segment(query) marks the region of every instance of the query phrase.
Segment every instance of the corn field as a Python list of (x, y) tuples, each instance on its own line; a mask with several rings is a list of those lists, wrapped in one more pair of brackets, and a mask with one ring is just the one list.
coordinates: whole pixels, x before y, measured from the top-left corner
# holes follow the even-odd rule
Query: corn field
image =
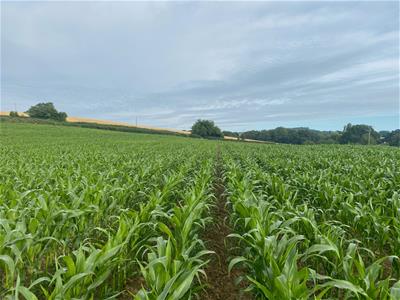
[[(215, 255), (204, 236), (205, 230), (219, 230), (211, 213), (219, 200), (224, 202), (227, 212), (226, 221), (232, 232), (225, 237), (229, 259), (222, 263), (227, 271), (240, 270), (241, 275), (235, 278), (243, 293), (254, 299), (400, 299), (400, 149), (375, 146), (301, 146), (254, 144), (201, 140), (169, 136), (135, 134), (58, 126), (4, 123), (0, 123), (0, 299), (202, 299), (210, 287), (207, 278), (208, 266)], [(220, 198), (215, 193), (215, 181), (223, 182), (225, 198)], [(222, 176), (215, 171), (217, 167), (222, 170)]]

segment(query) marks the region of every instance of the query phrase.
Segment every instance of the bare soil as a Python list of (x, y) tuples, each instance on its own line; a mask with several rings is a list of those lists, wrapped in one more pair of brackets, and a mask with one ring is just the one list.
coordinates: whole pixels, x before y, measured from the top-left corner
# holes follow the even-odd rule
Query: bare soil
[(234, 245), (232, 240), (226, 237), (233, 232), (228, 223), (229, 214), (226, 208), (226, 201), (225, 190), (223, 182), (223, 174), (220, 150), (218, 147), (217, 152), (215, 174), (216, 172), (216, 179), (214, 185), (214, 194), (216, 198), (215, 206), (211, 214), (213, 218), (213, 223), (209, 225), (202, 237), (207, 249), (215, 252), (205, 271), (207, 275), (206, 283), (207, 287), (200, 295), (199, 299), (228, 300), (241, 299), (245, 300), (253, 298), (249, 294), (241, 292), (243, 285), (239, 286), (235, 284), (235, 279), (244, 273), (241, 269), (234, 268), (229, 275), (228, 270), (229, 259), (233, 254), (231, 249)]
[(126, 290), (117, 298), (121, 300), (129, 299), (133, 299), (132, 295), (134, 295), (138, 293), (145, 284), (145, 281), (143, 277), (139, 275), (138, 276), (127, 280), (126, 285)]

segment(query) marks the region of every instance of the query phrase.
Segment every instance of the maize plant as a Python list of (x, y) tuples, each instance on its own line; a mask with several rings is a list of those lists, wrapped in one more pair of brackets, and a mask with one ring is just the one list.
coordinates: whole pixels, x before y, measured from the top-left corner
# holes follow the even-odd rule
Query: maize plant
[[(209, 142), (199, 141), (188, 143), (186, 139), (146, 135), (132, 135), (120, 133), (46, 126), (2, 124), (0, 175), (0, 299), (111, 299), (129, 296), (130, 284), (143, 278), (147, 281), (143, 289), (159, 292), (159, 284), (154, 285), (144, 269), (151, 269), (152, 253), (161, 256), (163, 244), (159, 238), (169, 240), (167, 228), (171, 230), (174, 240), (170, 240), (175, 261), (183, 263), (176, 272), (179, 277), (174, 284), (185, 283), (179, 297), (194, 293), (200, 285), (200, 275), (209, 255), (198, 235), (208, 219), (207, 212), (211, 201), (212, 163), (216, 150)], [(172, 269), (168, 268), (166, 272), (173, 275)], [(188, 281), (188, 270), (193, 278)]]
[(200, 229), (204, 228), (209, 218), (207, 215), (209, 208), (211, 198), (211, 189), (212, 169), (207, 160), (204, 165), (195, 178), (193, 187), (187, 192), (179, 203), (161, 215), (163, 222), (158, 222), (158, 227), (160, 234), (165, 234), (156, 238), (156, 245), (150, 246), (145, 267), (140, 264), (142, 273), (146, 286), (141, 289), (135, 297), (137, 299), (175, 299), (188, 298), (196, 290), (192, 288), (195, 278), (198, 284), (201, 280), (200, 275), (205, 275), (202, 268), (207, 262), (204, 256), (212, 253), (205, 249), (203, 241), (199, 238), (198, 233)]
[(227, 273), (238, 270), (240, 286), (248, 297), (258, 299), (400, 299), (400, 151), (395, 148), (377, 146), (321, 145), (300, 146), (223, 142), (168, 136), (137, 134), (58, 126), (10, 123), (3, 122), (0, 134), (0, 299), (183, 299), (202, 298), (207, 275), (214, 270), (209, 266), (216, 254), (209, 250), (204, 228), (217, 230), (212, 211), (215, 207), (226, 207), (224, 220), (229, 224), (230, 231), (226, 238), (234, 249), (228, 261), (219, 261)]
[(225, 180), (231, 214), (231, 223), (235, 233), (229, 236), (235, 239), (242, 250), (240, 255), (230, 259), (229, 270), (241, 265), (246, 271), (242, 278), (247, 284), (247, 291), (252, 292), (256, 298), (277, 299), (399, 299), (399, 225), (398, 204), (400, 185), (400, 152), (396, 149), (388, 149), (380, 147), (334, 146), (301, 146), (291, 147), (275, 145), (230, 145), (224, 158)]

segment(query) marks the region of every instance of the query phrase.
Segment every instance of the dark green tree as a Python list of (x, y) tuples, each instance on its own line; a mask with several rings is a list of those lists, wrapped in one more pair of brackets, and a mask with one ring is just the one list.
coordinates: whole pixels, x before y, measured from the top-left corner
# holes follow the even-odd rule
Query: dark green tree
[(345, 144), (375, 144), (379, 141), (380, 137), (379, 133), (374, 130), (371, 126), (367, 125), (353, 125), (349, 123), (350, 124), (346, 125), (340, 139), (340, 143)]
[(383, 139), (383, 141), (389, 136), (391, 132), (386, 130), (382, 130), (384, 131), (379, 131), (379, 134), (382, 141)]
[(17, 111), (10, 111), (9, 116), (12, 117), (19, 117), (19, 115)]
[(294, 144), (320, 144), (324, 143), (331, 144), (338, 143), (340, 135), (337, 131), (322, 131), (314, 130), (307, 128), (303, 127), (295, 128), (290, 128), (278, 127), (270, 130), (253, 131), (249, 131), (241, 133), (241, 137), (250, 139), (275, 142), (279, 143)]
[(65, 121), (68, 115), (64, 112), (58, 112), (52, 102), (47, 102), (49, 103), (40, 103), (31, 107), (30, 108), (26, 113), (31, 117), (33, 118), (46, 119), (51, 119), (59, 121)]
[(387, 137), (385, 138), (385, 142), (392, 146), (395, 146), (400, 147), (400, 129), (396, 129), (398, 130), (391, 131)]
[(213, 121), (207, 120), (203, 120), (199, 119), (193, 124), (191, 134), (192, 132), (192, 135), (200, 136), (204, 138), (221, 138), (224, 136), (223, 135), (220, 129), (215, 125)]

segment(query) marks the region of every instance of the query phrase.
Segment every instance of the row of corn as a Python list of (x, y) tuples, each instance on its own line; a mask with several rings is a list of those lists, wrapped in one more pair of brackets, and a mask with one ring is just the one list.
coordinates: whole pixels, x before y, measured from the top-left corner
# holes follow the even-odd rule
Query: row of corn
[(141, 135), (42, 125), (2, 124), (0, 151), (0, 293), (0, 299), (182, 299), (201, 298), (206, 265), (212, 254), (200, 234), (211, 220), (209, 211), (214, 202), (212, 186), (217, 144), (222, 154), (222, 166), (230, 214), (229, 219), (233, 232), (228, 238), (236, 241), (235, 254), (226, 264), (228, 271), (240, 267), (241, 283), (249, 297), (260, 299), (400, 299), (400, 153), (397, 148), (342, 146), (303, 146), (226, 143), (162, 136)]
[(230, 261), (229, 268), (243, 268), (246, 273), (241, 279), (246, 283), (247, 291), (261, 299), (400, 299), (400, 235), (400, 190), (400, 151), (377, 148), (345, 147), (303, 147), (277, 146), (264, 147), (247, 145), (231, 147), (225, 157), (225, 179), (231, 213), (231, 223), (235, 233), (231, 235), (238, 243), (241, 253)]
[(0, 299), (172, 299), (189, 298), (200, 290), (204, 273), (203, 268), (210, 254), (199, 235), (209, 219), (207, 213), (212, 200), (213, 161), (215, 150), (199, 140), (195, 146), (179, 139), (114, 133), (56, 128), (43, 126), (38, 132), (22, 127), (15, 128), (10, 125), (9, 132), (10, 138), (0, 145), (0, 183)]

